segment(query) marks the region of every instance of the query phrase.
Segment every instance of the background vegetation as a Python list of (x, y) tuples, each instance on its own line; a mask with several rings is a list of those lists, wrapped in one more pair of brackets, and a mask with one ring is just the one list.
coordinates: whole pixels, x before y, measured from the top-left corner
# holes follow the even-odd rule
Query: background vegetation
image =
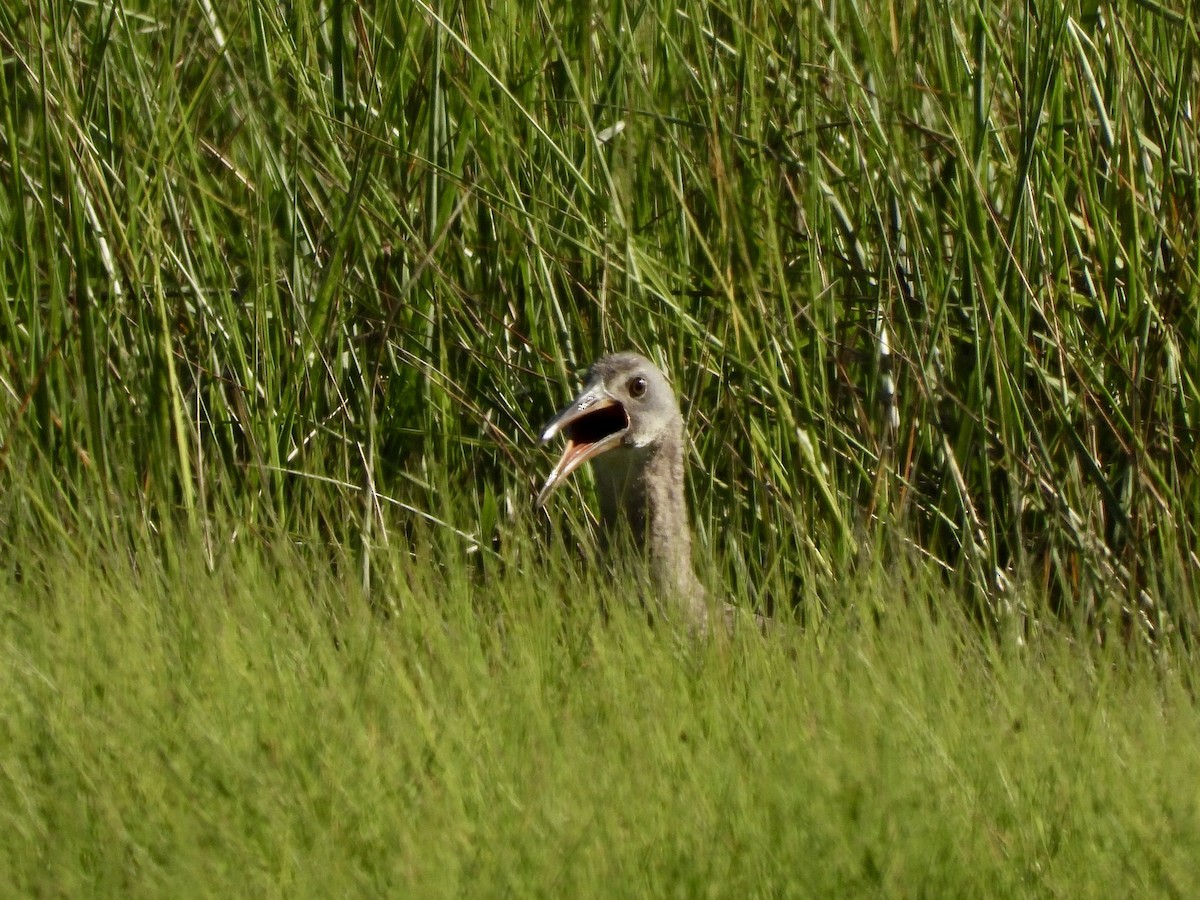
[[(1200, 30), (1187, 2), (587, 3), (174, 4), (144, 2), (0, 6), (0, 541), (4, 562), (5, 717), (13, 750), (3, 762), (8, 864), (34, 887), (41, 876), (161, 888), (258, 871), (264, 885), (309, 884), (318, 834), (347, 855), (325, 875), (368, 889), (439, 881), (449, 893), (485, 878), (511, 891), (597, 885), (592, 876), (642, 872), (631, 889), (769, 884), (792, 890), (1103, 890), (1122, 875), (1135, 887), (1191, 893), (1175, 846), (1195, 845), (1198, 797), (1164, 785), (1196, 783), (1189, 650), (1200, 629), (1196, 588), (1200, 339)], [(571, 570), (587, 507), (564, 493), (545, 520), (529, 504), (549, 464), (534, 435), (597, 354), (635, 347), (663, 363), (684, 399), (692, 445), (692, 498), (705, 581), (804, 628), (730, 647), (680, 648), (666, 635), (594, 626), (593, 585)], [(625, 781), (641, 747), (653, 763)], [(392, 812), (370, 812), (378, 785)], [(587, 829), (625, 842), (589, 844)], [(537, 771), (545, 790), (516, 789)]]

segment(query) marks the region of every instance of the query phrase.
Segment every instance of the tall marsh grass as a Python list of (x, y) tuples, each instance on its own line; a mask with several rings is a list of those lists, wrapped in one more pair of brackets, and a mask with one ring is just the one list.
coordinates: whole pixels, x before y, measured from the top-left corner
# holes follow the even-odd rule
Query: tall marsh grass
[(1145, 3), (775, 4), (493, 4), (448, 4), (33, 5), (2, 11), (0, 212), (3, 313), (4, 533), (153, 527), (234, 510), (249, 527), (323, 532), (370, 557), (413, 517), (436, 516), (449, 484), (478, 496), (488, 520), (447, 523), (486, 544), (512, 508), (521, 515), (545, 460), (532, 447), (537, 424), (572, 387), (572, 374), (605, 349), (642, 348), (666, 365), (689, 406), (695, 506), (705, 544), (731, 543), (747, 569), (777, 571), (785, 603), (809, 567), (841, 571), (864, 553), (915, 555), (951, 572), (975, 613), (994, 621), (1013, 608), (1011, 583), (1030, 580), (1078, 621), (1194, 630), (1200, 343), (1197, 312), (1197, 23), (1189, 8)]

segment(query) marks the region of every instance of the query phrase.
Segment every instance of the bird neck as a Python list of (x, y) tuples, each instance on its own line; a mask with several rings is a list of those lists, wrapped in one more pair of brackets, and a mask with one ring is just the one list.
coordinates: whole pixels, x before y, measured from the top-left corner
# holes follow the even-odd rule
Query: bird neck
[(685, 495), (683, 429), (643, 448), (621, 448), (593, 460), (601, 508), (601, 521), (608, 539), (627, 522), (635, 546), (644, 546), (655, 584), (660, 593), (694, 601), (702, 596), (702, 590), (692, 568), (690, 528)]

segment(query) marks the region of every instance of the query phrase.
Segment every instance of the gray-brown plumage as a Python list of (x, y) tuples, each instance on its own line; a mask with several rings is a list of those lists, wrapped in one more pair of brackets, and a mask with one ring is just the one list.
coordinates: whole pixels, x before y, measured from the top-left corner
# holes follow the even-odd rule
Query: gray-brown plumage
[(678, 610), (691, 629), (706, 631), (708, 616), (706, 595), (692, 568), (691, 537), (685, 494), (685, 445), (683, 420), (671, 386), (660, 370), (648, 358), (629, 352), (604, 356), (590, 368), (582, 392), (547, 424), (540, 439), (545, 444), (561, 432), (567, 439), (566, 448), (536, 499), (538, 507), (579, 465), (590, 461), (594, 469), (601, 508), (600, 519), (610, 542), (612, 533), (627, 524), (634, 543), (644, 547), (661, 601)]

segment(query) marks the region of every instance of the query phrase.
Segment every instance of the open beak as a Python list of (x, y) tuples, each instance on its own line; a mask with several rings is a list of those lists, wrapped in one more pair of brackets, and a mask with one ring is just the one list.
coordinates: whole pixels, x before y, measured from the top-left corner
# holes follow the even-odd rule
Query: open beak
[(581, 394), (547, 424), (541, 436), (539, 444), (545, 444), (561, 432), (567, 437), (567, 444), (561, 457), (551, 472), (536, 499), (535, 504), (540, 508), (552, 492), (580, 465), (619, 445), (629, 427), (629, 419), (625, 408), (608, 394), (599, 382), (585, 387)]

